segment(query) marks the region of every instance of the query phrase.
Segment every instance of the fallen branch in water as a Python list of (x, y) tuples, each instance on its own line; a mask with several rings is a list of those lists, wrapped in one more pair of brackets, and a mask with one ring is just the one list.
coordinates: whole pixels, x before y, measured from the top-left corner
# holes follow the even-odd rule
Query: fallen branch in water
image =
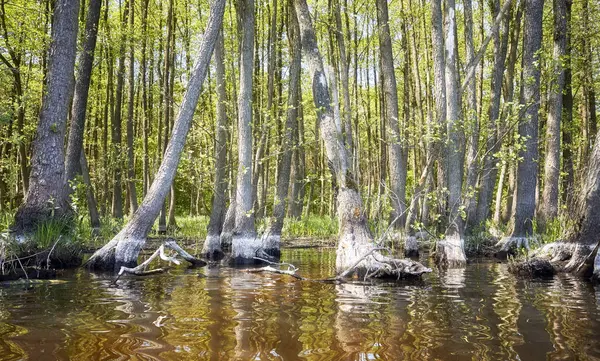
[(165, 272), (169, 268), (161, 268), (150, 270), (145, 270), (152, 261), (158, 257), (163, 260), (178, 265), (182, 263), (175, 257), (168, 256), (165, 252), (165, 248), (168, 248), (174, 251), (181, 256), (181, 257), (194, 266), (205, 266), (207, 263), (194, 257), (183, 249), (172, 239), (167, 239), (149, 258), (139, 265), (133, 268), (122, 266), (116, 277), (112, 283), (115, 285), (122, 275), (126, 273), (138, 276), (143, 276), (161, 273)]

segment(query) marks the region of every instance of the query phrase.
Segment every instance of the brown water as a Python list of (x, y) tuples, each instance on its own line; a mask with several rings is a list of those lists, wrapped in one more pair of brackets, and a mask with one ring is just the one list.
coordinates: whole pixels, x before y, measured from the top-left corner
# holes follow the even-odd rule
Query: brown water
[[(466, 269), (428, 275), (423, 282), (415, 284), (353, 284), (335, 285), (301, 281), (275, 274), (250, 274), (230, 269), (176, 270), (164, 275), (120, 280), (118, 287), (110, 286), (110, 280), (79, 271), (66, 278), (64, 283), (44, 283), (26, 287), (14, 284), (0, 286), (0, 360), (374, 360), (544, 360), (600, 360), (600, 287), (563, 275), (544, 281), (529, 281), (517, 279), (508, 273), (505, 265), (487, 262), (470, 264)], [(304, 276), (319, 278), (331, 276), (335, 259), (333, 250), (284, 250), (283, 258), (297, 265)]]

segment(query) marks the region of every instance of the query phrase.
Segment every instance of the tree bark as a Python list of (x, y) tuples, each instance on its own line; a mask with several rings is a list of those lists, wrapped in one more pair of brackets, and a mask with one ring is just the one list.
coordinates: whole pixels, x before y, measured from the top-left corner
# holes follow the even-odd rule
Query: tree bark
[[(433, 145), (434, 153), (434, 157), (437, 161), (437, 177), (439, 181), (438, 189), (444, 189), (446, 182), (446, 154), (444, 141), (446, 132), (446, 83), (444, 72), (445, 67), (444, 44), (443, 19), (442, 14), (442, 0), (432, 0), (431, 4), (433, 57), (434, 73), (434, 95), (436, 124), (434, 126), (435, 130), (432, 132), (435, 140)], [(440, 208), (444, 209), (446, 203), (445, 196), (441, 196), (440, 204)]]
[(461, 98), (460, 85), (458, 77), (456, 39), (455, 4), (454, 0), (447, 0), (445, 9), (446, 29), (446, 37), (444, 42), (445, 50), (445, 77), (446, 93), (447, 137), (447, 172), (449, 221), (444, 240), (437, 242), (435, 255), (437, 263), (445, 267), (457, 268), (464, 267), (466, 263), (466, 257), (464, 251), (463, 222), (460, 210), (461, 205), (464, 158), (464, 133), (461, 129), (463, 125), (461, 111)]
[(419, 263), (406, 260), (394, 260), (384, 256), (377, 252), (372, 237), (366, 223), (366, 218), (362, 203), (354, 177), (348, 165), (348, 160), (340, 129), (334, 120), (326, 77), (321, 56), (317, 44), (315, 33), (306, 0), (295, 0), (294, 4), (299, 24), (303, 51), (312, 83), (312, 92), (318, 119), (320, 124), (320, 133), (324, 141), (327, 158), (338, 187), (337, 198), (337, 211), (339, 222), (339, 239), (336, 261), (336, 270), (341, 273), (356, 263), (353, 273), (378, 277), (403, 277), (411, 275), (415, 276), (432, 271)]
[(123, 219), (122, 179), (122, 115), (123, 93), (125, 74), (126, 39), (127, 25), (129, 14), (129, 0), (126, 0), (124, 6), (122, 17), (121, 29), (121, 33), (117, 71), (117, 85), (115, 97), (115, 106), (112, 118), (112, 130), (113, 158), (114, 168), (112, 210), (112, 216), (118, 219)]
[(544, 171), (544, 184), (538, 220), (538, 225), (542, 231), (547, 224), (557, 217), (559, 196), (561, 126), (563, 107), (563, 98), (565, 82), (565, 71), (563, 63), (566, 52), (566, 33), (567, 29), (566, 4), (567, 0), (553, 0), (554, 24), (553, 72), (550, 87), (548, 120), (546, 126), (546, 139)]
[(129, 209), (130, 214), (132, 214), (137, 210), (138, 206), (137, 194), (135, 180), (134, 145), (134, 107), (135, 89), (134, 85), (135, 67), (134, 46), (133, 35), (135, 30), (134, 27), (134, 0), (129, 0), (130, 11), (129, 22), (130, 27), (129, 44), (129, 88), (128, 113), (126, 127), (127, 149), (127, 182), (130, 208)]
[(293, 6), (289, 6), (289, 22), (288, 29), (290, 48), (290, 59), (289, 88), (286, 124), (283, 132), (282, 147), (282, 153), (277, 174), (277, 187), (274, 201), (272, 218), (271, 223), (263, 236), (263, 240), (264, 247), (277, 257), (279, 257), (280, 240), (285, 216), (288, 197), (292, 159), (292, 148), (294, 133), (297, 133), (297, 127), (299, 107), (301, 52), (300, 30), (295, 12)]
[(488, 112), (489, 117), (488, 134), (483, 165), (483, 169), (481, 179), (481, 186), (477, 206), (476, 218), (473, 225), (482, 224), (489, 218), (498, 171), (496, 155), (500, 150), (501, 146), (500, 123), (500, 108), (501, 102), (502, 82), (504, 73), (508, 42), (509, 12), (502, 12), (499, 0), (495, 0), (493, 5), (494, 16), (502, 16), (501, 24), (499, 28), (495, 28), (492, 37), (494, 44), (494, 68), (491, 83), (491, 97)]
[(240, 24), (242, 35), (240, 50), (240, 82), (238, 102), (238, 168), (236, 194), (235, 228), (232, 241), (232, 259), (234, 263), (255, 263), (254, 258), (262, 247), (260, 238), (256, 236), (254, 220), (255, 216), (253, 211), (252, 158), (253, 141), (252, 136), (252, 97), (253, 71), (253, 51), (255, 24), (254, 11), (254, 0), (238, 0), (236, 4), (241, 23)]
[[(102, 0), (90, 0), (87, 15), (83, 48), (80, 56), (73, 101), (71, 112), (71, 120), (66, 154), (65, 167), (65, 180), (67, 183), (74, 180), (76, 175), (80, 172), (80, 163), (84, 140), (84, 135), (88, 96), (92, 72), (99, 20), (101, 9)], [(70, 194), (73, 190), (69, 186), (68, 193)]]
[(210, 60), (222, 23), (225, 5), (225, 0), (214, 0), (211, 5), (210, 14), (205, 32), (200, 44), (198, 57), (195, 64), (173, 128), (172, 134), (162, 162), (147, 195), (138, 209), (124, 228), (108, 243), (102, 248), (93, 254), (87, 263), (90, 268), (110, 270), (118, 272), (121, 266), (131, 267), (137, 264), (138, 255), (155, 220), (159, 214), (174, 178), (187, 135), (189, 131), (204, 79), (206, 75)]
[(223, 257), (223, 252), (221, 247), (220, 236), (223, 229), (223, 223), (226, 209), (225, 206), (228, 182), (227, 181), (227, 131), (228, 127), (227, 106), (226, 108), (227, 99), (225, 79), (225, 54), (223, 34), (221, 30), (215, 49), (215, 70), (217, 99), (216, 120), (216, 126), (215, 131), (216, 137), (214, 145), (215, 153), (215, 166), (216, 170), (214, 182), (214, 189), (210, 219), (207, 228), (207, 237), (203, 247), (202, 254), (207, 258), (216, 260)]
[(386, 125), (388, 129), (389, 173), (390, 171), (390, 195), (392, 206), (391, 221), (395, 229), (402, 229), (406, 221), (406, 180), (407, 168), (406, 159), (404, 155), (404, 141), (401, 137), (399, 125), (399, 117), (397, 87), (393, 59), (392, 46), (389, 25), (387, 0), (377, 0), (377, 17), (380, 48), (381, 66), (381, 72), (383, 80), (382, 88), (384, 97)]
[(533, 230), (533, 225), (536, 203), (536, 183), (538, 172), (538, 114), (540, 98), (540, 84), (539, 51), (541, 47), (542, 33), (542, 17), (544, 0), (525, 0), (525, 15), (524, 34), (522, 84), (521, 103), (526, 109), (525, 113), (519, 124), (519, 136), (526, 141), (523, 148), (519, 153), (519, 158), (523, 159), (518, 165), (516, 186), (515, 213), (513, 217), (513, 227), (512, 238), (532, 236)]
[(54, 22), (52, 28), (52, 41), (49, 54), (49, 62), (46, 91), (43, 97), (41, 110), (32, 154), (30, 180), (29, 188), (24, 202), (17, 211), (13, 228), (18, 234), (28, 233), (34, 231), (38, 225), (49, 220), (72, 216), (72, 211), (66, 193), (64, 158), (64, 142), (69, 102), (73, 89), (78, 23), (79, 0), (57, 0), (54, 7)]
[(562, 182), (562, 203), (568, 206), (572, 200), (574, 183), (573, 145), (573, 99), (572, 80), (571, 39), (572, 35), (571, 15), (572, 1), (566, 0), (566, 51), (564, 60), (565, 70), (565, 83), (563, 97), (563, 114), (562, 130), (563, 138), (562, 154), (563, 160), (563, 172), (564, 176)]
[[(475, 220), (477, 200), (476, 194), (479, 163), (478, 159), (479, 143), (479, 121), (477, 111), (477, 79), (474, 77), (467, 82), (467, 103), (465, 121), (465, 128), (470, 130), (471, 136), (468, 146), (466, 164), (467, 170), (465, 184), (465, 210), (467, 218), (466, 221), (468, 227), (472, 226)], [(472, 0), (464, 0), (464, 25), (466, 52), (466, 63), (469, 64), (473, 62), (475, 58), (475, 51), (473, 41), (473, 25)]]

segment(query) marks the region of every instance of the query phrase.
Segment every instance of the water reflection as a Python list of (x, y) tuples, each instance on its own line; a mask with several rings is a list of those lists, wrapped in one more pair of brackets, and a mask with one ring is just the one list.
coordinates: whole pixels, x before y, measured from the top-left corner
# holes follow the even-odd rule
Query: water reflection
[[(65, 278), (67, 282), (41, 283), (29, 288), (14, 284), (0, 286), (0, 360), (317, 360), (398, 360), (451, 359), (455, 360), (564, 359), (600, 359), (600, 343), (596, 341), (600, 328), (600, 287), (563, 275), (544, 281), (526, 281), (513, 277), (501, 263), (475, 263), (462, 270), (436, 271), (420, 283), (349, 283), (338, 285), (299, 281), (282, 275), (253, 274), (231, 269), (175, 270), (168, 274), (143, 278), (124, 278), (116, 288), (109, 280), (80, 270)], [(303, 275), (314, 278), (323, 278), (332, 274), (335, 260), (332, 250), (285, 250), (283, 257), (298, 266)]]

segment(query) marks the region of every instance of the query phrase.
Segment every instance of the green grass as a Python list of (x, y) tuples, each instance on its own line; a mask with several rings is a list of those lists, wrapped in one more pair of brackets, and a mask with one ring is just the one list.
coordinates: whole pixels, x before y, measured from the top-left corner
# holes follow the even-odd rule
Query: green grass
[(308, 237), (317, 238), (331, 238), (338, 234), (338, 225), (337, 218), (333, 218), (326, 216), (321, 217), (317, 216), (307, 216), (309, 217), (304, 217), (298, 220), (292, 219), (285, 219), (282, 236), (288, 238)]

